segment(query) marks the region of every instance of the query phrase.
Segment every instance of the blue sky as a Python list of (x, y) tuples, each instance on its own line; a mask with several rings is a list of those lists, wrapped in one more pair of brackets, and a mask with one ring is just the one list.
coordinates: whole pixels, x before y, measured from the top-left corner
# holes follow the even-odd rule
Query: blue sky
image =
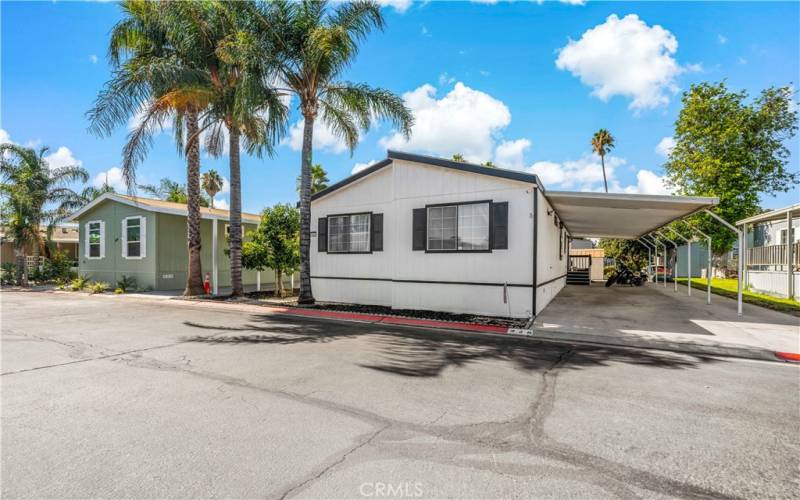
[[(800, 3), (688, 3), (527, 3), (441, 2), (413, 3), (406, 0), (387, 0), (385, 10), (388, 29), (369, 38), (345, 79), (383, 87), (405, 96), (418, 121), (410, 143), (396, 137), (388, 124), (379, 124), (364, 135), (353, 156), (322, 127), (318, 128), (314, 160), (325, 167), (332, 182), (344, 178), (361, 165), (384, 158), (387, 147), (444, 156), (459, 152), (474, 161), (491, 160), (504, 167), (537, 172), (548, 189), (596, 190), (603, 188), (598, 161), (590, 154), (589, 139), (598, 128), (608, 128), (618, 143), (607, 162), (613, 191), (662, 193), (661, 168), (680, 106), (680, 93), (693, 82), (726, 80), (730, 87), (756, 93), (770, 85), (797, 85), (800, 80)], [(2, 19), (2, 101), (0, 105), (0, 140), (51, 147), (53, 164), (80, 162), (95, 178), (115, 181), (127, 130), (124, 126), (108, 139), (89, 135), (85, 115), (110, 72), (105, 58), (108, 32), (120, 15), (114, 3), (38, 2), (3, 2), (0, 8)], [(298, 142), (290, 133), (273, 158), (243, 157), (243, 209), (254, 213), (272, 203), (296, 201), (295, 180), (299, 170)], [(154, 183), (164, 176), (185, 182), (185, 165), (166, 132), (158, 137), (154, 148), (137, 172), (142, 182)], [(761, 200), (764, 208), (774, 208), (799, 201), (797, 191)], [(227, 158), (203, 158), (203, 169), (215, 168), (227, 178)], [(797, 139), (790, 145), (792, 169), (799, 170)], [(228, 194), (217, 196), (224, 205)], [(292, 125), (299, 120), (294, 108)]]

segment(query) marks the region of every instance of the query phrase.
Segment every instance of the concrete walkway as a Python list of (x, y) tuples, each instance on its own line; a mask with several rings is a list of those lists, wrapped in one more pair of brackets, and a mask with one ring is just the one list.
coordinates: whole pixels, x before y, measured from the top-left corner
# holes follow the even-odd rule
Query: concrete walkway
[(534, 337), (567, 339), (606, 343), (616, 340), (616, 343), (635, 346), (644, 343), (660, 342), (679, 346), (712, 347), (724, 349), (799, 353), (800, 349), (800, 318), (744, 303), (743, 317), (737, 316), (735, 300), (713, 295), (711, 305), (706, 305), (706, 294), (696, 289), (689, 298), (685, 286), (678, 286), (677, 293), (671, 283), (665, 288), (661, 285), (649, 284), (642, 287), (616, 286), (607, 288), (600, 284), (589, 286), (567, 285), (539, 316), (534, 325)]

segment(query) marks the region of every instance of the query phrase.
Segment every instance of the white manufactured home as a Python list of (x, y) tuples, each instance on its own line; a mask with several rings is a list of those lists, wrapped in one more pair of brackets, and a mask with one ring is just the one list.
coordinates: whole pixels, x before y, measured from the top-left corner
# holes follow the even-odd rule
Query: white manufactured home
[(564, 286), (567, 272), (569, 231), (552, 205), (535, 175), (391, 151), (386, 159), (314, 195), (311, 203), (312, 225), (311, 273), (314, 295), (318, 300), (389, 306), (396, 309), (432, 310), (525, 318), (539, 313)]

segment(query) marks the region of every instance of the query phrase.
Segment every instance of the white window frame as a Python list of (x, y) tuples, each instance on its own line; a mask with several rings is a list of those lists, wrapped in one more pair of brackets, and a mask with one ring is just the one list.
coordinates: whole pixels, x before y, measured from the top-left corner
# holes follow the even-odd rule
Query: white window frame
[[(426, 224), (425, 247), (427, 253), (492, 253), (492, 200), (481, 200), (479, 201), (430, 205), (426, 206)], [(459, 249), (460, 242), (459, 238), (460, 228), (459, 229), (461, 216), (460, 207), (469, 205), (488, 205), (487, 244), (487, 249)], [(430, 210), (434, 209), (456, 207), (455, 249), (430, 249)]]
[[(787, 239), (786, 235), (788, 234), (788, 228), (781, 228), (778, 233), (778, 245), (784, 245), (787, 243)], [(797, 228), (793, 226), (792, 229), (792, 237), (795, 237), (797, 234)], [(795, 243), (792, 240), (791, 243)]]
[[(372, 253), (372, 212), (361, 212), (357, 213), (343, 214), (327, 215), (327, 253), (336, 254), (367, 254)], [(357, 217), (358, 216), (366, 216), (367, 228), (366, 232), (367, 236), (367, 250), (354, 250), (350, 249), (344, 250), (333, 250), (332, 239), (333, 235), (331, 219), (342, 218), (348, 217), (349, 218)], [(350, 226), (352, 229), (352, 224)]]
[[(129, 260), (140, 260), (146, 258), (146, 217), (142, 216), (130, 216), (121, 220), (122, 228), (122, 250), (121, 248), (122, 257)], [(140, 235), (139, 239), (140, 249), (140, 256), (128, 256), (128, 242), (127, 237), (128, 221), (135, 219), (139, 220)]]
[[(230, 231), (230, 224), (224, 224), (224, 233), (225, 237), (229, 237)], [(244, 239), (245, 235), (245, 227), (243, 223), (240, 225), (242, 235), (242, 239)]]
[[(105, 258), (105, 221), (101, 220), (93, 220), (87, 222), (85, 226), (85, 251), (84, 255), (86, 259), (93, 260), (99, 260)], [(98, 224), (99, 226), (100, 237), (99, 246), (100, 247), (99, 256), (91, 256), (90, 229), (93, 224)]]

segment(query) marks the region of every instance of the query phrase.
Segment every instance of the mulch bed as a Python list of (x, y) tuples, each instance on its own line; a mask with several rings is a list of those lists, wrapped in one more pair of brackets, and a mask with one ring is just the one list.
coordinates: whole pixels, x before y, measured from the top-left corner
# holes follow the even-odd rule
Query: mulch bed
[(271, 291), (260, 291), (258, 292), (247, 292), (244, 299), (232, 299), (226, 296), (214, 297), (210, 300), (235, 301), (286, 307), (297, 307), (320, 310), (390, 316), (442, 321), (467, 323), (514, 328), (523, 328), (528, 320), (523, 319), (467, 314), (460, 314), (426, 310), (393, 309), (386, 306), (319, 302), (312, 305), (298, 305), (296, 295), (282, 298), (274, 296)]

